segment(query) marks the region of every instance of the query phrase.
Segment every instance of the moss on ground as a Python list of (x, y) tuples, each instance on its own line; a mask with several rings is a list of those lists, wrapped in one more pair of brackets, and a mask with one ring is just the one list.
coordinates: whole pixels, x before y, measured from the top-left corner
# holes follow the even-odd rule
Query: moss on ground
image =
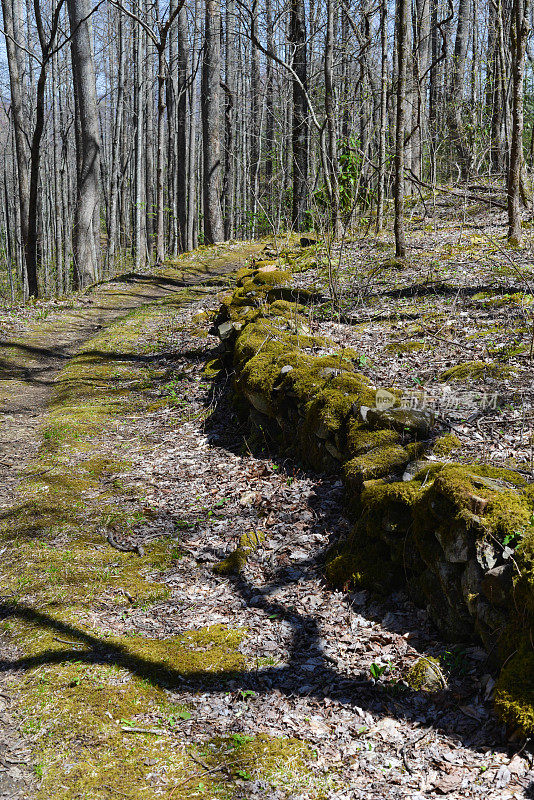
[[(154, 390), (164, 377), (152, 361), (174, 345), (184, 305), (202, 296), (203, 289), (180, 289), (141, 308), (128, 311), (145, 289), (116, 289), (109, 283), (99, 288), (99, 306), (123, 315), (84, 345), (59, 373), (42, 433), (41, 449), (26, 470), (11, 507), (0, 517), (0, 536), (4, 549), (0, 570), (3, 591), (11, 597), (12, 609), (1, 625), (15, 640), (28, 667), (18, 689), (26, 728), (33, 738), (37, 774), (42, 777), (37, 794), (39, 800), (103, 799), (118, 796), (150, 799), (173, 793), (173, 798), (197, 797), (206, 789), (215, 797), (228, 797), (234, 790), (214, 772), (191, 781), (199, 766), (190, 756), (195, 744), (182, 738), (175, 705), (166, 690), (186, 677), (219, 682), (247, 667), (239, 646), (247, 632), (215, 626), (159, 641), (141, 636), (110, 636), (97, 620), (110, 609), (119, 615), (134, 605), (144, 606), (165, 600), (169, 592), (156, 576), (180, 557), (173, 538), (152, 539), (143, 556), (112, 550), (101, 534), (108, 524), (124, 537), (146, 522), (143, 498), (136, 487), (128, 487), (130, 512), (123, 508), (125, 489), (120, 480), (130, 466), (130, 444), (109, 434), (128, 417), (133, 420), (152, 406)], [(182, 258), (158, 273), (165, 280), (181, 280), (181, 276), (208, 276), (218, 269), (231, 269), (261, 247), (256, 243), (243, 248), (224, 246)], [(271, 771), (275, 753), (277, 769), (291, 769), (299, 749), (304, 753), (305, 745), (266, 739), (250, 749), (246, 768)], [(35, 327), (33, 347), (51, 342), (62, 324), (47, 320)], [(14, 368), (27, 360), (27, 335), (11, 352)], [(76, 330), (76, 321), (69, 317), (64, 336)], [(99, 312), (90, 308), (82, 313), (97, 318)]]
[(451, 381), (466, 381), (471, 379), (502, 378), (508, 377), (513, 374), (513, 370), (505, 365), (497, 363), (488, 363), (480, 361), (468, 361), (464, 363), (456, 365), (444, 371), (440, 376), (440, 380), (448, 382)]
[(438, 438), (435, 442), (432, 448), (433, 453), (438, 456), (447, 456), (452, 452), (461, 448), (461, 441), (455, 434), (449, 433)]
[(418, 351), (424, 349), (428, 349), (428, 344), (418, 341), (409, 341), (407, 342), (395, 342), (386, 346), (385, 349), (388, 352), (394, 353), (398, 355), (402, 355)]
[(237, 574), (241, 572), (246, 564), (248, 559), (252, 553), (256, 551), (266, 537), (262, 531), (251, 531), (242, 535), (238, 545), (225, 559), (214, 566), (213, 570), (216, 574), (223, 575)]

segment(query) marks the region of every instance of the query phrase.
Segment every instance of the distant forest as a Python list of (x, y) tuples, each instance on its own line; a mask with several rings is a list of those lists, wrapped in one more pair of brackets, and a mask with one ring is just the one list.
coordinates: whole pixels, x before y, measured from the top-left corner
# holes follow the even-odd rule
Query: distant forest
[(4, 42), (2, 79), (3, 123), (0, 135), (0, 291), (7, 302), (38, 295), (59, 296), (118, 270), (137, 270), (197, 246), (234, 238), (246, 239), (284, 230), (315, 230), (336, 238), (361, 221), (379, 232), (393, 217), (397, 255), (405, 256), (405, 204), (442, 184), (454, 184), (466, 192), (483, 193), (492, 184), (507, 185), (508, 235), (513, 245), (521, 242), (521, 207), (531, 205), (529, 173), (534, 159), (532, 72), (529, 44), (532, 13), (528, 0), (397, 0), (394, 4), (384, 0), (225, 0), (171, 0), (171, 5), (147, 0), (56, 0), (2, 0)]

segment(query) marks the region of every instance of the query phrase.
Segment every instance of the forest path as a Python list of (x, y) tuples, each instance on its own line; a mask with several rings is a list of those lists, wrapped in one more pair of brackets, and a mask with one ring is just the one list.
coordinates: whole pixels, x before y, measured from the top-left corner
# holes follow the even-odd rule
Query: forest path
[[(365, 592), (335, 593), (322, 582), (324, 550), (349, 524), (343, 515), (341, 482), (267, 457), (238, 424), (222, 373), (212, 386), (207, 379), (219, 342), (207, 334), (207, 309), (218, 307), (213, 277), (232, 269), (251, 254), (251, 246), (202, 251), (209, 274), (186, 261), (183, 276), (174, 270), (146, 279), (132, 276), (100, 286), (62, 312), (30, 323), (4, 346), (4, 473), (0, 531), (1, 631), (0, 738), (0, 798), (48, 800), (132, 798), (271, 798), (299, 800), (373, 800), (433, 797), (499, 799), (531, 796), (530, 763), (507, 745), (485, 697), (490, 682), (484, 653), (474, 646), (452, 650), (438, 638), (425, 615), (399, 593), (380, 603)], [(395, 683), (422, 654), (440, 658), (450, 686), (432, 693), (412, 692)], [(245, 538), (260, 544), (238, 577), (215, 574), (212, 568)], [(118, 552), (105, 539), (111, 534), (115, 543), (143, 548), (142, 552)]]
[[(208, 283), (241, 266), (256, 248), (248, 244), (238, 248), (222, 248), (204, 258), (198, 251), (193, 259), (185, 258), (157, 274), (130, 274), (98, 284), (89, 291), (65, 302), (39, 305), (22, 319), (0, 318), (2, 335), (0, 339), (0, 514), (4, 517), (12, 504), (17, 486), (38, 454), (43, 442), (41, 428), (49, 407), (58, 373), (90, 338), (133, 310), (177, 292), (180, 288)], [(8, 669), (0, 673), (0, 800), (17, 800), (34, 795), (36, 774), (32, 766), (31, 749), (20, 730), (21, 718), (15, 712), (11, 688), (18, 672)], [(13, 639), (0, 631), (0, 654), (3, 662), (16, 659), (18, 649)]]

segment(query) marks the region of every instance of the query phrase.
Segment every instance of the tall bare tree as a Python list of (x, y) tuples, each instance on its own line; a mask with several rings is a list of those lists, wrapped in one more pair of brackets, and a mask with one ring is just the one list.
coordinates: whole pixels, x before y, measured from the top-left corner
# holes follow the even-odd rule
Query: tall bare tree
[(92, 7), (89, 0), (67, 0), (71, 35), (71, 46), (74, 90), (79, 123), (78, 152), (77, 193), (73, 237), (73, 250), (76, 285), (83, 287), (97, 279), (99, 274), (100, 242), (100, 135), (96, 91), (96, 84), (91, 29), (91, 19)]
[(521, 174), (523, 167), (524, 89), (524, 80), (527, 39), (530, 27), (530, 5), (529, 0), (514, 0), (512, 11), (511, 42), (512, 60), (512, 125), (509, 160), (507, 188), (508, 223), (508, 240), (511, 245), (520, 245), (522, 238), (522, 233), (520, 207), (520, 194)]
[(205, 0), (205, 29), (204, 54), (202, 78), (202, 115), (203, 137), (203, 187), (204, 209), (204, 235), (206, 243), (210, 244), (222, 241), (224, 237), (220, 192), (221, 188), (221, 145), (220, 92), (221, 66), (220, 39), (221, 33), (220, 0)]

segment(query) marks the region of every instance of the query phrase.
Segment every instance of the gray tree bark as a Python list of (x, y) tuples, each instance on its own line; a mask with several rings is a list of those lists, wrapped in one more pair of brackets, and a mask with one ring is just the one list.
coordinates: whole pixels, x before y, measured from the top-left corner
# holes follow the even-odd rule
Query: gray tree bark
[(523, 166), (524, 91), (526, 44), (530, 27), (529, 12), (529, 0), (514, 0), (512, 12), (511, 46), (512, 52), (512, 124), (508, 176), (508, 195), (507, 199), (508, 211), (508, 240), (511, 245), (516, 246), (520, 244), (522, 239), (522, 233), (520, 207), (520, 195), (521, 173)]
[(292, 84), (293, 95), (292, 108), (293, 185), (292, 216), (292, 222), (296, 230), (302, 230), (305, 226), (305, 221), (308, 199), (307, 195), (308, 173), (308, 145), (309, 131), (308, 108), (305, 91), (308, 83), (307, 44), (305, 10), (304, 0), (291, 0), (289, 38), (293, 48), (292, 66), (298, 80), (293, 79)]
[(221, 145), (220, 92), (221, 66), (220, 41), (220, 0), (205, 0), (205, 32), (202, 82), (203, 166), (204, 232), (205, 244), (211, 244), (223, 241), (224, 237), (220, 192), (221, 188)]
[(99, 274), (100, 202), (100, 137), (90, 16), (92, 11), (92, 6), (89, 0), (67, 0), (67, 4), (71, 34), (71, 48), (74, 86), (79, 117), (79, 129), (80, 133), (78, 158), (79, 168), (73, 237), (73, 252), (77, 285), (83, 287), (97, 279)]
[(407, 44), (408, 40), (408, 0), (397, 0), (396, 9), (397, 54), (398, 66), (397, 71), (396, 116), (395, 169), (394, 200), (395, 209), (394, 230), (395, 236), (396, 256), (403, 259), (406, 255), (406, 248), (404, 218), (404, 182), (406, 114), (406, 81), (408, 50)]

